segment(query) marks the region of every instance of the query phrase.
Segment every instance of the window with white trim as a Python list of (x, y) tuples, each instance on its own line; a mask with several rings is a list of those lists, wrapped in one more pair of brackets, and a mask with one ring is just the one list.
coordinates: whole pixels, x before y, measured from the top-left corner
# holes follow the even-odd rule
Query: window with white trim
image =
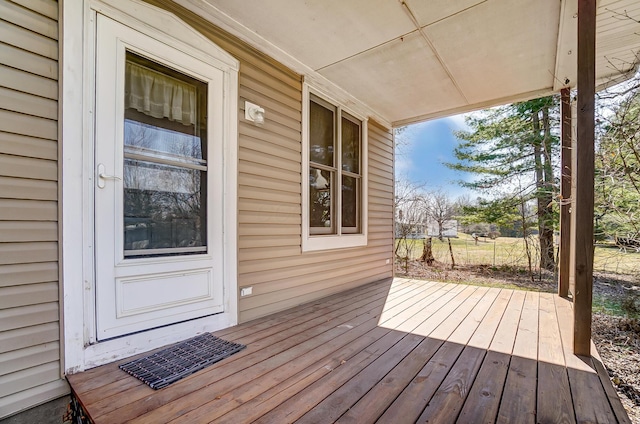
[(318, 250), (366, 245), (365, 217), (366, 189), (364, 156), (366, 139), (366, 121), (358, 118), (338, 105), (312, 93), (305, 96), (306, 107), (305, 144), (304, 155), (305, 167), (308, 183), (305, 179), (303, 213), (305, 213), (303, 250)]

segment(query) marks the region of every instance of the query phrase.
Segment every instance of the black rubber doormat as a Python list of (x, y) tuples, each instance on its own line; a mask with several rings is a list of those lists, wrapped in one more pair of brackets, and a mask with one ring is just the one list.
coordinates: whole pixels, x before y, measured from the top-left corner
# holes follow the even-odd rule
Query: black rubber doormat
[(247, 346), (227, 341), (206, 333), (157, 352), (151, 355), (120, 365), (119, 368), (142, 381), (154, 389), (163, 388), (174, 382), (179, 380), (238, 352)]

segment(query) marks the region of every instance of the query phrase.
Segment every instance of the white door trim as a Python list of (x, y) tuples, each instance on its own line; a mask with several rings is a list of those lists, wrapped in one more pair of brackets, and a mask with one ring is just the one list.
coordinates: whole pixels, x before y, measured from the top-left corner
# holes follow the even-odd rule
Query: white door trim
[[(237, 280), (237, 124), (238, 73), (239, 65), (237, 60), (171, 14), (136, 0), (84, 0), (81, 8), (78, 0), (63, 0), (61, 8), (61, 91), (60, 124), (61, 210), (60, 215), (61, 231), (60, 276), (62, 284), (62, 303), (63, 371), (72, 373), (186, 338), (205, 331), (211, 331), (237, 324), (238, 317)], [(93, 213), (93, 155), (93, 106), (95, 18), (96, 13), (100, 13), (218, 67), (225, 71), (224, 86), (224, 217), (223, 249), (224, 313), (127, 336), (96, 344)]]

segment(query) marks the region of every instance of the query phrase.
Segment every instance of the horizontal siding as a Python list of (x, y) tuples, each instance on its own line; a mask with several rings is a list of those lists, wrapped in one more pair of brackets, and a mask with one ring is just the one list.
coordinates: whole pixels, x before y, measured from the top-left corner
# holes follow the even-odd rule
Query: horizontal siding
[(57, 200), (57, 181), (47, 181), (22, 178), (0, 177), (0, 198), (4, 198), (26, 200)]
[(2, 376), (0, 376), (0, 397), (7, 396), (20, 391), (26, 390), (39, 385), (57, 380), (60, 378), (58, 361), (55, 361), (33, 367), (13, 373)]
[[(240, 61), (239, 90), (239, 174), (238, 178), (239, 262), (239, 286), (253, 285), (253, 295), (240, 299), (240, 320), (245, 321), (343, 290), (391, 276), (393, 268), (385, 262), (392, 258), (393, 156), (393, 139), (390, 131), (372, 122), (369, 126), (369, 160), (370, 164), (369, 207), (369, 245), (361, 248), (319, 252), (301, 252), (302, 218), (301, 185), (305, 178), (301, 175), (302, 127), (302, 80), (300, 76), (176, 4), (150, 0), (149, 2), (172, 12), (205, 35)], [(265, 124), (259, 127), (244, 121), (244, 104), (246, 100), (265, 108)]]
[(0, 65), (0, 81), (2, 81), (2, 86), (18, 91), (31, 94), (42, 97), (46, 99), (52, 99), (56, 100), (58, 95), (58, 85), (56, 80), (52, 80), (38, 75), (28, 74), (23, 71), (4, 65)]
[(48, 17), (29, 9), (29, 5), (21, 6), (17, 3), (4, 0), (0, 2), (0, 14), (3, 20), (10, 22), (16, 25), (56, 41), (58, 37), (58, 30), (57, 19)]
[(58, 260), (58, 246), (56, 242), (25, 242), (21, 243), (0, 243), (0, 265), (15, 264), (27, 264), (39, 262), (50, 262)]
[(0, 416), (6, 416), (28, 409), (33, 406), (42, 404), (49, 401), (63, 396), (69, 392), (69, 388), (66, 380), (59, 379), (54, 381), (47, 383), (19, 392), (13, 394), (0, 399)]
[(0, 243), (7, 242), (21, 242), (44, 241), (57, 241), (58, 237), (58, 229), (57, 222), (23, 221), (0, 221)]
[(273, 225), (265, 226), (262, 222), (257, 224), (245, 224), (239, 227), (238, 232), (240, 237), (249, 236), (264, 237), (266, 236), (293, 235), (300, 237), (301, 231), (300, 226), (284, 225)]
[(9, 374), (31, 368), (46, 363), (54, 362), (60, 360), (60, 346), (58, 342), (51, 342), (33, 346), (23, 349), (14, 350), (6, 353), (0, 354), (0, 363), (4, 364), (0, 371), (0, 376)]
[(6, 109), (13, 111), (45, 118), (50, 119), (56, 119), (58, 113), (56, 100), (44, 99), (35, 95), (0, 87), (0, 103), (4, 105)]
[(12, 59), (11, 66), (17, 69), (54, 80), (58, 80), (58, 64), (56, 60), (50, 59), (21, 49), (7, 44), (0, 43), (0, 57), (11, 57)]
[(48, 160), (37, 158), (33, 158), (5, 155), (0, 153), (0, 169), (2, 169), (2, 175), (6, 177), (16, 177), (37, 180), (45, 180), (56, 181), (58, 172), (57, 167), (57, 162), (53, 160)]
[[(359, 257), (363, 256), (373, 261), (377, 257), (385, 258), (392, 246), (369, 246), (367, 250), (368, 254), (364, 255), (357, 248), (349, 249), (328, 251), (324, 252), (308, 252), (287, 258), (278, 258), (268, 257), (246, 261), (240, 260), (239, 265), (243, 272), (240, 274), (280, 270), (290, 267), (296, 267), (305, 268), (313, 263), (318, 264), (323, 264), (326, 270), (332, 269), (337, 262), (355, 257)], [(317, 255), (321, 258), (314, 261), (309, 261), (310, 257), (314, 259)], [(242, 285), (244, 281), (238, 284)]]
[(292, 307), (291, 305), (300, 305), (324, 297), (376, 281), (388, 278), (390, 272), (389, 267), (385, 267), (378, 273), (373, 273), (366, 278), (354, 279), (362, 276), (362, 274), (350, 276), (346, 275), (343, 279), (327, 280), (324, 283), (337, 283), (335, 284), (325, 284), (323, 289), (297, 297), (279, 301), (243, 311), (242, 316), (243, 321), (247, 321), (271, 314), (275, 311), (279, 311), (288, 309)]
[[(253, 288), (254, 297), (267, 294), (274, 291), (289, 289), (289, 279), (294, 279), (299, 286), (314, 283), (333, 276), (338, 276), (343, 275), (348, 272), (361, 272), (366, 270), (371, 267), (372, 257), (367, 257), (357, 256), (339, 261), (339, 265), (328, 270), (325, 263), (320, 262), (303, 267), (297, 266), (280, 268), (273, 270), (261, 272), (249, 273), (245, 274), (244, 278), (246, 284), (251, 284)], [(384, 261), (386, 253), (381, 253), (376, 256)]]
[(301, 199), (301, 194), (298, 192), (291, 192), (267, 189), (263, 187), (259, 187), (244, 185), (246, 186), (242, 186), (242, 192), (243, 196), (240, 200), (241, 205), (254, 200), (260, 201), (275, 202), (283, 204), (283, 206), (287, 204), (292, 204), (297, 207), (300, 207)]
[(51, 39), (19, 26), (0, 19), (0, 42), (12, 46), (16, 47), (28, 52), (34, 53), (43, 57), (55, 60), (58, 60), (58, 45), (57, 40)]
[(18, 220), (41, 221), (57, 221), (57, 202), (53, 201), (28, 200), (16, 199), (0, 199), (0, 220)]
[(57, 140), (58, 127), (56, 121), (14, 112), (6, 109), (0, 109), (0, 132), (4, 132), (21, 135), (52, 140)]
[(57, 1), (53, 0), (12, 0), (13, 3), (18, 4), (27, 8), (34, 12), (38, 13), (42, 15), (50, 18), (57, 21), (59, 16), (58, 5)]
[(291, 214), (299, 215), (301, 212), (301, 204), (288, 203), (280, 201), (266, 200), (260, 200), (249, 198), (243, 198), (239, 200), (238, 209), (241, 211), (255, 211), (259, 207), (264, 212)]
[[(43, 159), (57, 160), (58, 150), (57, 142), (55, 138), (53, 140), (27, 136), (21, 134), (5, 132), (0, 132), (0, 153), (12, 155)], [(6, 127), (9, 128), (8, 124)]]
[(6, 287), (41, 283), (44, 282), (55, 282), (58, 278), (58, 266), (57, 262), (40, 262), (36, 263), (20, 264), (0, 265), (0, 287)]
[(0, 353), (3, 353), (34, 346), (41, 344), (55, 342), (59, 340), (59, 335), (60, 329), (57, 322), (43, 324), (20, 328), (8, 331), (0, 332)]
[(49, 283), (31, 284), (18, 286), (0, 287), (0, 309), (4, 310), (8, 308), (14, 309), (21, 306), (34, 305), (44, 303), (54, 303), (58, 301), (59, 294), (58, 287), (56, 282), (47, 282)]
[(13, 307), (0, 310), (0, 331), (5, 331), (47, 323), (58, 321), (58, 302), (51, 302), (43, 304), (31, 304), (28, 306)]
[(58, 2), (50, 0), (0, 0), (0, 418), (65, 394), (69, 389), (61, 378), (60, 349), (60, 316), (58, 272), (58, 100)]

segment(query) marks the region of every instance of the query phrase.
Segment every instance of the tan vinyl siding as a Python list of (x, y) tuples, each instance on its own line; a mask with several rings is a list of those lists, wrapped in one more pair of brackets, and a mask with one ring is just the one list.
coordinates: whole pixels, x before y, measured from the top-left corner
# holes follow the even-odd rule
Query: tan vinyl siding
[(68, 392), (67, 384), (61, 379), (60, 346), (60, 315), (58, 271), (58, 142), (58, 40), (58, 2), (50, 0), (0, 0), (0, 418), (58, 397)]
[[(149, 0), (149, 2), (172, 12), (240, 60), (239, 91), (239, 133), (238, 218), (239, 224), (238, 287), (253, 286), (253, 294), (239, 300), (240, 322), (246, 321), (363, 284), (392, 276), (392, 267), (385, 261), (392, 258), (393, 200), (393, 140), (391, 131), (373, 122), (369, 122), (369, 239), (367, 247), (320, 252), (301, 252), (302, 218), (301, 192), (302, 176), (302, 77), (178, 5), (165, 3), (158, 0)], [(258, 127), (244, 120), (244, 101), (257, 104), (266, 109), (264, 126)]]

